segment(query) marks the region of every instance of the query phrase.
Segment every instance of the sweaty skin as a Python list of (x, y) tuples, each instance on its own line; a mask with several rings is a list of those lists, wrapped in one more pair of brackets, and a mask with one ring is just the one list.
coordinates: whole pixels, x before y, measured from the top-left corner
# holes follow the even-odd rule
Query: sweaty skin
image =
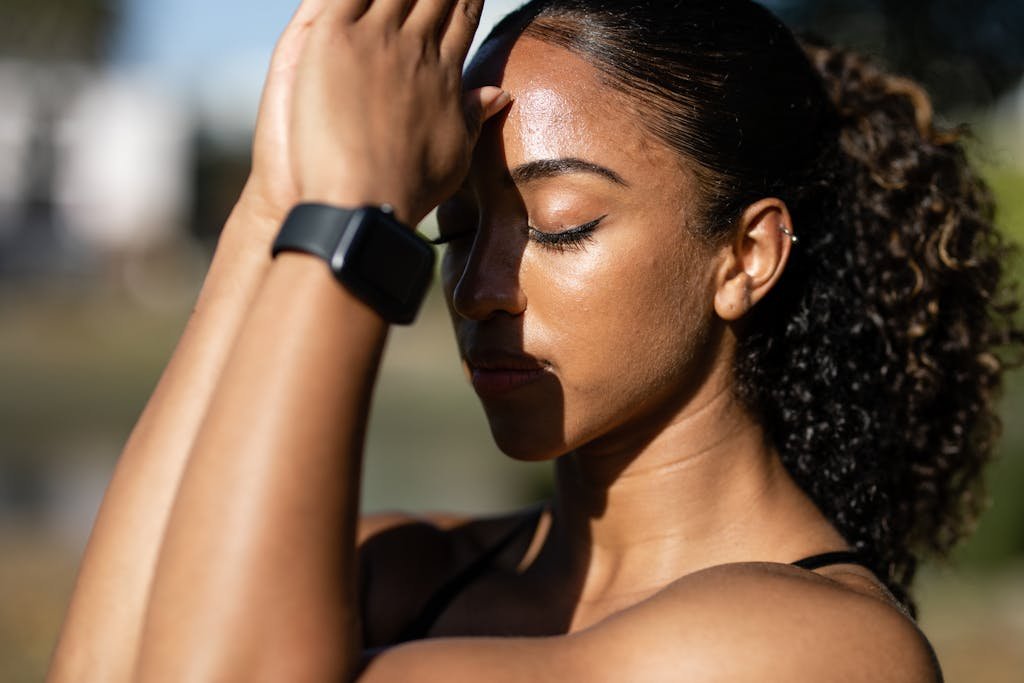
[[(526, 536), (500, 557), (495, 570), (466, 589), (434, 625), (432, 636), (520, 634), (533, 635), (615, 633), (649, 653), (650, 630), (683, 620), (682, 608), (703, 625), (703, 634), (728, 640), (723, 623), (688, 611), (701, 604), (749, 623), (765, 617), (728, 589), (706, 603), (690, 599), (718, 581), (753, 579), (753, 594), (783, 589), (779, 599), (828, 613), (850, 598), (899, 614), (871, 572), (851, 566), (822, 569), (830, 581), (781, 565), (751, 565), (750, 559), (786, 563), (817, 551), (846, 547), (844, 541), (788, 476), (755, 421), (732, 399), (729, 368), (735, 342), (730, 324), (765, 294), (781, 272), (791, 243), (777, 228), (790, 220), (778, 201), (761, 202), (746, 213), (746, 239), (716, 250), (690, 236), (699, 214), (693, 175), (677, 157), (636, 126), (630, 104), (601, 84), (593, 67), (574, 55), (528, 37), (487, 52), (468, 71), (468, 84), (498, 83), (514, 97), (506, 115), (486, 125), (463, 189), (439, 210), (440, 231), (451, 238), (443, 261), (442, 280), (468, 376), (535, 365), (545, 374), (510, 391), (477, 387), (498, 445), (514, 457), (535, 460), (559, 455), (557, 496), (532, 537)], [(397, 572), (395, 583), (385, 581), (369, 596), (368, 629), (384, 643), (411, 619), (439, 582)], [(438, 519), (436, 542), (453, 568), (464, 565), (518, 522), (518, 517), (456, 524)], [(517, 170), (542, 160), (577, 159), (611, 170), (622, 182), (588, 171), (519, 177)], [(530, 229), (557, 232), (603, 217), (587, 241), (557, 250), (531, 238)], [(366, 537), (391, 524), (395, 540), (413, 537), (429, 544), (430, 528), (393, 518), (367, 521)], [(705, 680), (669, 656), (649, 680)], [(389, 554), (387, 531), (368, 546), (369, 564), (379, 568), (403, 561)], [(810, 680), (830, 666), (838, 680), (849, 638), (840, 638)], [(897, 617), (888, 622), (919, 650), (919, 673), (929, 668), (914, 627)], [(780, 640), (800, 637), (781, 621), (767, 620)], [(759, 680), (795, 675), (760, 663)], [(813, 596), (798, 586), (816, 581), (827, 591)], [(639, 611), (668, 620), (655, 627)], [(397, 595), (415, 608), (404, 610), (391, 601)], [(607, 664), (611, 652), (593, 655)], [(734, 668), (728, 680), (744, 679)], [(854, 670), (863, 663), (847, 656)]]
[[(512, 455), (535, 460), (581, 448), (615, 450), (613, 442), (623, 438), (646, 440), (664, 425), (666, 403), (672, 413), (688, 402), (699, 405), (686, 386), (717, 363), (706, 335), (711, 334), (713, 270), (709, 249), (692, 238), (688, 228), (697, 213), (690, 175), (667, 148), (651, 144), (631, 122), (630, 108), (623, 98), (598, 84), (594, 69), (577, 57), (525, 38), (510, 55), (500, 84), (515, 98), (505, 119), (487, 125), (464, 190), (439, 211), (442, 233), (474, 227), (473, 237), (454, 240), (444, 258), (443, 281), (463, 354), (495, 349), (525, 354), (549, 369), (553, 381), (540, 382), (500, 397), (483, 398), (499, 446)], [(516, 168), (567, 159), (580, 160), (611, 170), (620, 182), (598, 173), (582, 171), (535, 176), (513, 182)], [(528, 227), (551, 234), (600, 219), (589, 239), (558, 249), (531, 239)], [(487, 61), (474, 65), (468, 78), (490, 83), (494, 67)], [(726, 387), (726, 376), (705, 385), (709, 395)], [(719, 355), (726, 360), (731, 349), (724, 347)]]
[[(746, 208), (729, 242), (710, 248), (690, 236), (699, 214), (694, 183), (685, 163), (643, 132), (636, 112), (579, 57), (529, 38), (492, 44), (462, 83), (462, 66), (481, 11), (482, 0), (305, 0), (278, 45), (261, 105), (252, 174), (220, 245), (195, 313), (119, 464), (85, 559), (51, 673), (51, 681), (474, 681), (923, 681), (935, 678), (925, 641), (867, 571), (851, 566), (811, 573), (784, 563), (845, 544), (789, 477), (758, 425), (732, 397), (729, 373), (735, 325), (782, 276), (791, 245), (781, 228), (792, 225), (784, 203), (768, 196)], [(319, 258), (291, 252), (268, 261), (274, 225), (294, 202), (389, 203), (411, 224), (448, 196), (439, 216), (449, 242), (442, 273), (460, 350), (500, 447), (517, 458), (558, 460), (558, 491), (534, 532), (512, 544), (485, 576), (457, 598), (425, 640), (386, 648), (435, 589), (522, 518), (520, 514), (492, 520), (358, 518), (363, 434), (387, 327), (375, 312), (337, 283)]]
[[(566, 454), (559, 462), (559, 492), (553, 529), (525, 582), (543, 584), (557, 575), (580, 604), (573, 607), (572, 629), (588, 626), (660, 589), (686, 573), (725, 562), (753, 559), (793, 560), (807, 547), (841, 547), (845, 544), (790, 481), (754, 422), (730, 396), (733, 337), (714, 310), (716, 278), (723, 256), (691, 236), (690, 224), (699, 217), (692, 176), (675, 155), (634, 125), (628, 102), (599, 83), (595, 69), (576, 55), (525, 37), (510, 52), (474, 63), (468, 74), (469, 84), (498, 82), (514, 98), (506, 116), (486, 125), (463, 190), (439, 210), (441, 235), (454, 235), (443, 260), (442, 278), (459, 344), (470, 375), (525, 360), (543, 369), (543, 377), (511, 391), (483, 393), (482, 400), (498, 445), (513, 457), (535, 460)], [(588, 239), (570, 247), (554, 248), (530, 238), (530, 228), (553, 233), (602, 218)], [(516, 168), (565, 159), (581, 160), (608, 170), (619, 180), (589, 170), (516, 178)], [(808, 525), (820, 535), (789, 537), (790, 525)], [(782, 251), (787, 243), (773, 239), (772, 246)]]

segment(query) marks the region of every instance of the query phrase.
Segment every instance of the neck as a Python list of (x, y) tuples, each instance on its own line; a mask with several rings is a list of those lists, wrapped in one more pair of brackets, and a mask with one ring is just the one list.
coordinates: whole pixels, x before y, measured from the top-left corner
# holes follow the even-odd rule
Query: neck
[(685, 574), (717, 564), (742, 561), (792, 562), (810, 550), (844, 547), (842, 539), (787, 474), (775, 450), (767, 442), (760, 426), (724, 387), (707, 388), (687, 402), (687, 406), (641, 430), (631, 426), (629, 438), (612, 435), (558, 460), (557, 487), (550, 541), (542, 555), (579, 588), (581, 599), (598, 601), (654, 592)]

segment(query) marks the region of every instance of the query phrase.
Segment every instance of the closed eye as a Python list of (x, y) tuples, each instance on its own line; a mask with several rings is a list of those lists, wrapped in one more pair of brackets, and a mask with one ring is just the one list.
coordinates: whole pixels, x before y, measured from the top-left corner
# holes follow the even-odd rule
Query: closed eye
[[(574, 226), (555, 232), (546, 232), (528, 225), (528, 231), (530, 240), (557, 251), (576, 250), (584, 248), (585, 244), (592, 241), (594, 232), (607, 215), (605, 215), (583, 224)], [(445, 232), (430, 240), (431, 244), (439, 246), (451, 243), (472, 236), (476, 231), (475, 227)]]
[(594, 232), (598, 226), (606, 217), (605, 215), (586, 223), (571, 227), (555, 232), (547, 232), (539, 230), (533, 227), (529, 227), (529, 236), (530, 240), (557, 251), (582, 250), (588, 242), (592, 241)]

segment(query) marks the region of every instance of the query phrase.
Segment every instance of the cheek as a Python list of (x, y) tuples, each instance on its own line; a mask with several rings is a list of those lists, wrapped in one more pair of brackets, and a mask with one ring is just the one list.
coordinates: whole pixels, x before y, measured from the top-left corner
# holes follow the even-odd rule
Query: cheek
[(704, 285), (705, 264), (685, 241), (649, 246), (634, 240), (609, 243), (605, 246), (594, 245), (582, 254), (553, 256), (563, 261), (557, 268), (551, 263), (524, 263), (524, 284), (535, 282), (538, 293), (529, 296), (529, 310), (538, 326), (547, 336), (544, 345), (555, 350), (555, 360), (567, 398), (575, 397), (593, 409), (593, 403), (641, 402), (667, 383), (682, 381), (707, 331), (712, 303)]

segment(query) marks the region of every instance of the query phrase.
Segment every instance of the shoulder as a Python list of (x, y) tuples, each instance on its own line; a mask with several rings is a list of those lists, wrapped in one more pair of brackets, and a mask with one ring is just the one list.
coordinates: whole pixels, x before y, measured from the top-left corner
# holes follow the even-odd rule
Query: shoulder
[(786, 565), (745, 563), (719, 566), (688, 575), (646, 600), (572, 635), (529, 638), (438, 638), (413, 642), (384, 651), (372, 660), (360, 680), (369, 683), (398, 680), (414, 683), (456, 683), (485, 680), (497, 683), (588, 681), (599, 683), (638, 679), (649, 683), (683, 681), (783, 681), (820, 683), (859, 680), (880, 683), (934, 683), (942, 679), (927, 641), (910, 620), (888, 602), (803, 570)]
[(360, 586), (365, 635), (370, 644), (380, 645), (390, 642), (397, 633), (415, 617), (422, 606), (437, 589), (523, 520), (530, 510), (504, 515), (480, 518), (442, 513), (415, 515), (404, 513), (384, 513), (365, 516), (360, 520), (358, 535), (360, 562)]
[(595, 626), (581, 641), (590, 640), (594, 648), (623, 647), (622, 656), (643, 659), (634, 665), (675, 672), (679, 680), (750, 680), (835, 681), (856, 680), (915, 682), (941, 679), (930, 645), (913, 621), (888, 601), (817, 574), (786, 565), (770, 563), (743, 563), (717, 566), (683, 577), (650, 599)]

